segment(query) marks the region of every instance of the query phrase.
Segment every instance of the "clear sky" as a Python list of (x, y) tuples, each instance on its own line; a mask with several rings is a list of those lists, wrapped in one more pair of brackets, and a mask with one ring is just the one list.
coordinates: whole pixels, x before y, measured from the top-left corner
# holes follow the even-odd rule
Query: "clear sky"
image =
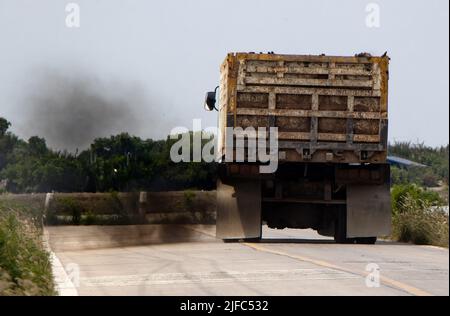
[[(102, 136), (125, 131), (144, 137), (162, 138), (175, 126), (192, 127), (192, 118), (202, 118), (204, 127), (216, 125), (217, 113), (204, 112), (202, 105), (205, 92), (216, 87), (219, 76), (219, 67), (227, 52), (246, 51), (303, 54), (352, 55), (363, 51), (381, 56), (386, 50), (391, 58), (389, 110), (390, 124), (389, 140), (423, 141), (432, 146), (449, 143), (449, 0), (394, 1), (330, 0), (166, 0), (162, 1), (126, 0), (82, 0), (74, 1), (40, 0), (0, 0), (0, 114), (13, 122), (13, 131), (25, 139), (36, 134), (46, 137), (52, 147), (83, 147), (95, 135)], [(80, 6), (80, 28), (66, 27), (66, 5), (71, 1)], [(380, 6), (379, 27), (371, 28), (366, 25), (366, 6), (371, 2)]]

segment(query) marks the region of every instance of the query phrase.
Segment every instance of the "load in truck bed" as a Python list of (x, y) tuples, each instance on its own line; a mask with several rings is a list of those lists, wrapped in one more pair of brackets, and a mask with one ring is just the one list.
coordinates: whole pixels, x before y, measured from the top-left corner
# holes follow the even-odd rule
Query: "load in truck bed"
[(219, 118), (220, 135), (218, 148), (219, 158), (225, 156), (227, 127), (255, 128), (262, 127), (277, 127), (281, 161), (302, 162), (369, 163), (386, 163), (387, 142), (388, 66), (389, 60), (388, 56), (374, 57), (363, 54), (352, 57), (239, 53), (228, 55), (221, 67)]

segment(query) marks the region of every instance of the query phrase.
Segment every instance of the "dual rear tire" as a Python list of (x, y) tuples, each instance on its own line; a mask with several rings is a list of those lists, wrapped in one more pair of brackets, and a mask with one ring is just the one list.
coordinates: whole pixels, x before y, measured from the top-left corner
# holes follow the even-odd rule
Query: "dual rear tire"
[(355, 238), (335, 239), (336, 243), (343, 244), (363, 244), (372, 245), (376, 243), (377, 239), (377, 237), (359, 237)]
[(261, 241), (261, 238), (243, 238), (241, 239), (223, 239), (221, 240), (225, 243), (236, 243), (243, 242), (256, 243)]

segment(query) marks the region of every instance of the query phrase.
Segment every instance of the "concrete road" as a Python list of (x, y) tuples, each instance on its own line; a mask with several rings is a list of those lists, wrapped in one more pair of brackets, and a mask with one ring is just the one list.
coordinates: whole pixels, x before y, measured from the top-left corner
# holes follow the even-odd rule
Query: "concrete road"
[(278, 231), (264, 228), (262, 241), (258, 243), (224, 243), (214, 238), (215, 226), (175, 226), (147, 225), (143, 226), (100, 227), (96, 226), (80, 227), (50, 227), (46, 229), (50, 246), (54, 253), (54, 269), (61, 295), (280, 295), (449, 295), (449, 253), (447, 249), (425, 246), (420, 246), (382, 241), (374, 245), (340, 245), (309, 230), (286, 230)]

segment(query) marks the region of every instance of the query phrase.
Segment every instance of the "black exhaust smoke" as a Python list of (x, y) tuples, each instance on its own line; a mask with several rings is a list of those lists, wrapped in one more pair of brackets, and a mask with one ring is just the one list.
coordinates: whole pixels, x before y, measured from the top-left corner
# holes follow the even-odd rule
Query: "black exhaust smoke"
[(95, 138), (105, 137), (127, 131), (131, 134), (139, 134), (144, 121), (149, 124), (149, 118), (154, 116), (149, 113), (150, 108), (142, 89), (137, 85), (129, 86), (119, 83), (106, 83), (91, 76), (82, 75), (72, 77), (53, 72), (45, 72), (36, 81), (24, 105), (26, 111), (25, 128), (28, 134), (38, 135), (45, 138), (51, 148), (61, 150), (66, 149), (73, 152), (77, 149), (81, 150), (86, 149)]

